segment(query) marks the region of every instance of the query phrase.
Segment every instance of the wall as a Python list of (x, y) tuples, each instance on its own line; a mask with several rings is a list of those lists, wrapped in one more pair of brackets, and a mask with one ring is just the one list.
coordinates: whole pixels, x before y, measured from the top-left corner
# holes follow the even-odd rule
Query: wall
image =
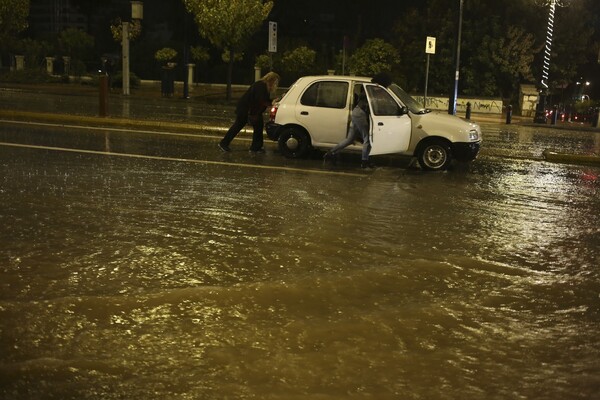
[[(459, 97), (457, 100), (457, 113), (466, 113), (467, 103), (471, 102), (471, 112), (475, 113), (498, 114), (502, 114), (503, 110), (503, 104), (502, 99), (498, 98), (497, 99), (491, 98), (479, 98)], [(449, 97), (442, 97), (428, 96), (426, 107), (432, 110), (448, 111), (449, 105)], [(411, 95), (422, 105), (424, 96)]]

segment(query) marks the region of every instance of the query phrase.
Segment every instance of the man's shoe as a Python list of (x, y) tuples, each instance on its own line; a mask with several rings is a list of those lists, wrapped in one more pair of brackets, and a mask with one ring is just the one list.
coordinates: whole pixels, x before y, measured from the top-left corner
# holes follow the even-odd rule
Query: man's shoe
[(232, 150), (229, 147), (224, 145), (223, 143), (219, 142), (218, 147), (224, 152), (229, 152)]
[(331, 162), (334, 164), (336, 164), (337, 160), (337, 154), (334, 153), (330, 151), (328, 151), (324, 154), (323, 158), (325, 162)]
[(373, 169), (377, 167), (369, 161), (361, 161), (361, 168), (366, 169)]

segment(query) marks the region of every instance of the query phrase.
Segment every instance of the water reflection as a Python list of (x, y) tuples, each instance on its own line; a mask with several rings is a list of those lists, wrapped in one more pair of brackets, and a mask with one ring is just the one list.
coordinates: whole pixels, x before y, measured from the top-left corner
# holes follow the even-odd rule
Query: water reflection
[(486, 154), (530, 158), (542, 158), (543, 150), (549, 150), (563, 153), (582, 154), (600, 154), (600, 134), (596, 132), (591, 132), (544, 127), (513, 125), (482, 124), (482, 130), (484, 134), (483, 150)]
[(593, 398), (599, 382), (595, 370), (600, 351), (597, 341), (600, 237), (598, 182), (597, 169), (521, 161), (513, 163), (479, 161), (447, 173), (429, 174), (410, 169), (382, 168), (362, 177), (206, 165), (146, 159), (129, 159), (0, 147), (0, 236), (6, 257), (0, 268), (0, 393), (6, 399), (48, 395), (60, 398), (304, 398), (322, 395), (333, 399), (353, 397), (390, 398)]

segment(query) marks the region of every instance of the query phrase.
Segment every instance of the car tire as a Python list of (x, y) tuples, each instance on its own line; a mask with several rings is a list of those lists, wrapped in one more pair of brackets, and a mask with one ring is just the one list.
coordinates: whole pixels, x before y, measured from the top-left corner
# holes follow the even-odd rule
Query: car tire
[(286, 158), (301, 158), (307, 155), (311, 147), (310, 138), (307, 132), (298, 127), (286, 127), (281, 130), (278, 141), (280, 151)]
[(430, 171), (435, 171), (446, 170), (450, 165), (452, 158), (451, 149), (449, 143), (441, 139), (432, 139), (420, 145), (417, 154), (418, 161), (422, 169)]

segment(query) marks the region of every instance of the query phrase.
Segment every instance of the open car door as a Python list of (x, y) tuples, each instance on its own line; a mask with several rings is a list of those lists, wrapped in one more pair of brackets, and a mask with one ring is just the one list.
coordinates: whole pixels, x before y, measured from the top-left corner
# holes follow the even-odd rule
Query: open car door
[(371, 150), (370, 155), (387, 154), (397, 153), (406, 151), (410, 145), (411, 125), (411, 120), (409, 116), (403, 112), (403, 108), (387, 90), (381, 86), (373, 84), (364, 84), (370, 108)]

